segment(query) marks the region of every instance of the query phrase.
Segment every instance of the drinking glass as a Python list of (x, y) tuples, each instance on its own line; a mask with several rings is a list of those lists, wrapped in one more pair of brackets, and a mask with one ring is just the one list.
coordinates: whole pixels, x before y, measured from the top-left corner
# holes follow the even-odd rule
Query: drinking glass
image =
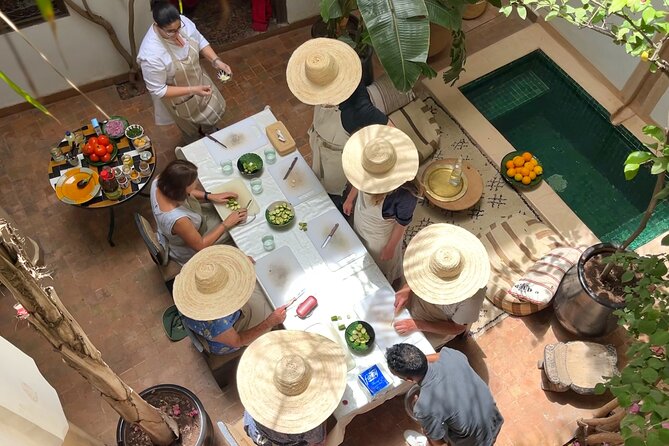
[(262, 237), (263, 248), (267, 251), (272, 251), (275, 247), (274, 237), (271, 235), (266, 235)]
[(251, 190), (254, 195), (258, 195), (262, 193), (263, 192), (263, 188), (262, 181), (260, 178), (255, 178), (250, 181)]
[(69, 155), (71, 156), (66, 156), (68, 162), (71, 166), (75, 167), (80, 165), (80, 161), (77, 155)]
[(141, 177), (145, 178), (150, 176), (151, 175), (151, 171), (150, 166), (147, 161), (140, 161), (139, 166), (139, 172)]
[(139, 173), (138, 173), (134, 168), (130, 170), (129, 178), (133, 183), (137, 184), (141, 183), (142, 178), (141, 177)]
[(132, 156), (131, 156), (128, 154), (124, 154), (121, 159), (122, 159), (122, 162), (123, 166), (127, 166), (132, 168), (133, 164), (133, 161)]
[(129, 188), (130, 183), (128, 179), (129, 178), (122, 174), (118, 176), (117, 175), (117, 180), (121, 189), (126, 189), (128, 186)]
[(274, 164), (276, 161), (276, 152), (273, 148), (269, 148), (264, 151), (265, 159), (268, 165), (269, 164)]
[(229, 160), (221, 162), (221, 168), (224, 175), (229, 175), (233, 173), (233, 168), (232, 161)]
[(122, 171), (123, 175), (130, 179), (131, 173), (133, 169), (132, 166), (123, 165), (122, 167)]
[(57, 162), (64, 161), (65, 157), (60, 147), (56, 146), (52, 148), (51, 147), (50, 152), (53, 160)]

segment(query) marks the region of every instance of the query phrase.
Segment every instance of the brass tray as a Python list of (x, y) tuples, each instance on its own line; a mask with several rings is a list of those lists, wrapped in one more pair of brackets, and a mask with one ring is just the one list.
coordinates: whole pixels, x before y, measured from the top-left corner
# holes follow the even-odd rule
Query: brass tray
[(443, 163), (435, 162), (427, 168), (423, 175), (423, 183), (426, 193), (434, 199), (444, 202), (448, 202), (455, 201), (461, 198), (466, 194), (468, 187), (468, 180), (466, 175), (462, 174), (460, 186), (455, 187), (448, 182), (454, 166), (450, 163)]

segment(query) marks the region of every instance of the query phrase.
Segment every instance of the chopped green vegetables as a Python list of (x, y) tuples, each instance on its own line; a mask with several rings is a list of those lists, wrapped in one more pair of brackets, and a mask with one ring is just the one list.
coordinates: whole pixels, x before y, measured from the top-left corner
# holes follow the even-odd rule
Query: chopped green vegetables
[(249, 174), (251, 174), (255, 172), (260, 168), (255, 162), (251, 161), (246, 161), (248, 162), (243, 162), (242, 165), (244, 173)]
[(268, 212), (267, 216), (268, 220), (271, 224), (279, 225), (283, 225), (289, 223), (295, 216), (294, 212), (291, 208), (287, 203), (281, 203), (272, 210)]
[(357, 324), (354, 329), (350, 334), (348, 340), (355, 346), (366, 346), (370, 339), (370, 337), (366, 330), (362, 324)]
[(135, 138), (139, 137), (143, 135), (143, 130), (141, 127), (134, 125), (130, 125), (126, 130), (126, 135), (130, 138)]
[(338, 327), (339, 330), (341, 331), (345, 330), (346, 326), (345, 324), (339, 324)]
[(229, 198), (226, 203), (226, 207), (231, 210), (234, 211), (241, 209), (239, 204), (235, 198)]
[(331, 320), (334, 321), (342, 320), (342, 317), (337, 315), (333, 315), (332, 317), (331, 315)]
[(302, 231), (307, 231), (307, 223), (305, 222), (298, 222), (299, 228)]

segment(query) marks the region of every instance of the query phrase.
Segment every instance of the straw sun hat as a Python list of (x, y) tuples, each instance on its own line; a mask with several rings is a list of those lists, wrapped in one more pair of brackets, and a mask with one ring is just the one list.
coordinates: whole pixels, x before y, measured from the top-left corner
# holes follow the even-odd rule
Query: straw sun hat
[(255, 271), (253, 265), (247, 256), (237, 248), (225, 245), (216, 245), (205, 248), (194, 255), (183, 267), (175, 279), (173, 290), (174, 301), (179, 311), (186, 316), (193, 319), (203, 321), (210, 321), (230, 315), (241, 308), (249, 299), (254, 289), (256, 281)]
[(287, 64), (286, 75), (288, 86), (292, 93), (302, 102), (309, 105), (318, 105), (323, 104), (338, 105), (350, 97), (360, 83), (362, 75), (362, 68), (359, 56), (351, 46), (344, 42), (329, 38), (316, 38), (308, 41), (299, 46), (292, 54)]
[(441, 223), (429, 225), (413, 237), (406, 250), (403, 263), (404, 272), (408, 285), (417, 296), (427, 302), (439, 305), (458, 303), (472, 296), (480, 289), (487, 285), (490, 274), (490, 264), (486, 250), (478, 238), (466, 230), (450, 224)]
[(359, 190), (371, 194), (379, 194), (391, 192), (407, 181), (412, 180), (417, 174), (419, 163), (418, 152), (412, 140), (403, 132), (397, 128), (384, 125), (370, 125), (353, 134), (345, 144), (342, 155), (342, 162), (345, 175), (351, 184)]
[(270, 332), (260, 337), (249, 346), (241, 357), (237, 371), (237, 385), (241, 403), (254, 420), (268, 428), (284, 434), (297, 434), (306, 432), (318, 426), (332, 414), (342, 398), (346, 385), (346, 375), (347, 371), (345, 353), (341, 346), (319, 334), (300, 331), (279, 330)]

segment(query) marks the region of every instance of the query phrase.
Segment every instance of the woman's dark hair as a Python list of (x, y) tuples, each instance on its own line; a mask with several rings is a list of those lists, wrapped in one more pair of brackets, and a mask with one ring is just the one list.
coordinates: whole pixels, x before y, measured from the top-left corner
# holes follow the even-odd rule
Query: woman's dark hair
[(396, 375), (403, 378), (415, 378), (422, 379), (426, 374), (428, 367), (427, 359), (424, 353), (414, 345), (405, 343), (401, 343), (394, 345), (386, 350), (386, 358), (388, 366), (391, 372)]
[(197, 173), (197, 167), (191, 162), (184, 160), (174, 160), (168, 164), (158, 178), (157, 188), (168, 198), (180, 202), (185, 201), (187, 197), (186, 189), (198, 178)]
[(166, 0), (150, 0), (150, 6), (154, 21), (159, 27), (163, 27), (180, 20), (181, 18), (179, 11), (173, 4)]

